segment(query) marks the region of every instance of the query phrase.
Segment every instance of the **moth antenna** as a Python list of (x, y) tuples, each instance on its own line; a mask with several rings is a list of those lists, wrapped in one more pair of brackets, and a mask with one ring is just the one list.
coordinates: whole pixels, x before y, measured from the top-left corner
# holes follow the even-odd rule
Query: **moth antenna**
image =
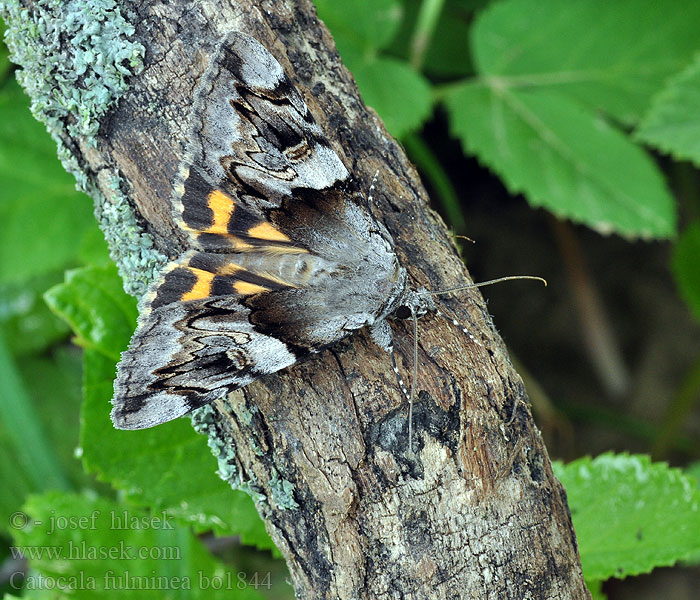
[[(506, 276), (482, 282), (436, 291), (423, 290), (416, 293), (420, 295), (442, 295), (473, 288), (481, 287), (506, 281), (517, 280), (533, 280), (540, 281), (547, 287), (547, 283), (545, 279), (537, 276), (532, 276), (524, 275), (522, 276)], [(476, 339), (474, 335), (456, 319), (448, 315), (436, 308), (434, 313), (449, 321), (464, 333), (476, 344), (483, 347), (483, 345)]]
[(424, 295), (441, 295), (474, 288), (482, 287), (506, 281), (517, 280), (533, 280), (540, 281), (547, 287), (547, 282), (543, 277), (524, 275), (522, 276), (507, 276), (485, 281), (483, 282), (475, 283), (437, 291), (430, 291), (426, 290), (416, 293)]
[(457, 239), (463, 239), (468, 241), (475, 245), (476, 241), (469, 237), (464, 235), (459, 235), (455, 234), (454, 237)]

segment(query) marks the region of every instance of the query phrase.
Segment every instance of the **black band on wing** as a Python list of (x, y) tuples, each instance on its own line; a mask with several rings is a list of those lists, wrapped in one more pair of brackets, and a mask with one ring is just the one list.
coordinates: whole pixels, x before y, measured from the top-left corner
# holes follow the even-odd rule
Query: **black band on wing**
[(178, 267), (168, 272), (161, 283), (157, 290), (156, 296), (151, 303), (151, 308), (154, 309), (160, 306), (171, 304), (180, 301), (183, 295), (190, 291), (197, 282), (197, 276), (190, 270), (183, 267)]

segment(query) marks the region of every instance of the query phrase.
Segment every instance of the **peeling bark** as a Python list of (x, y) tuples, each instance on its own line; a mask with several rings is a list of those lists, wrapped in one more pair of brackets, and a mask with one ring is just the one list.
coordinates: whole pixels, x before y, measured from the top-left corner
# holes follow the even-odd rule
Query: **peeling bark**
[[(416, 457), (407, 456), (407, 404), (395, 382), (390, 359), (362, 331), (313, 359), (251, 385), (216, 404), (215, 434), (236, 452), (231, 466), (250, 487), (265, 496), (257, 505), (270, 533), (286, 558), (299, 599), (408, 598), (587, 598), (565, 493), (554, 475), (540, 436), (531, 418), (526, 393), (476, 289), (451, 297), (439, 296), (441, 309), (467, 326), (480, 343), (475, 343), (449, 322), (430, 314), (420, 319), (418, 392), (414, 420)], [(254, 35), (275, 55), (296, 84), (344, 163), (358, 180), (369, 183), (377, 170), (376, 210), (397, 242), (399, 256), (416, 286), (442, 290), (470, 281), (445, 225), (430, 208), (420, 180), (398, 144), (390, 138), (377, 116), (362, 104), (352, 77), (341, 63), (329, 33), (316, 16), (310, 0), (207, 2), (117, 2), (136, 28), (135, 37), (146, 49), (143, 72), (131, 78), (131, 88), (102, 122), (95, 148), (62, 132), (82, 170), (109, 203), (116, 177), (158, 250), (173, 259), (183, 248), (183, 240), (170, 215), (171, 187), (182, 152), (194, 88), (217, 41), (232, 28)], [(410, 381), (413, 339), (411, 322), (394, 321), (398, 366)]]

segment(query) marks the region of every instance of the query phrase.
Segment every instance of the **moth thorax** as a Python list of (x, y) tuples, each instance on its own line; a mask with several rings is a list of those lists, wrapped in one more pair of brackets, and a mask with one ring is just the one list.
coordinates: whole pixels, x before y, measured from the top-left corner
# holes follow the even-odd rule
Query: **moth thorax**
[(239, 255), (240, 259), (236, 261), (245, 269), (251, 272), (269, 275), (293, 287), (303, 287), (312, 286), (326, 280), (334, 269), (335, 264), (317, 256), (312, 255), (307, 252), (296, 253), (288, 252), (283, 254), (275, 253), (259, 253), (253, 254), (246, 253)]

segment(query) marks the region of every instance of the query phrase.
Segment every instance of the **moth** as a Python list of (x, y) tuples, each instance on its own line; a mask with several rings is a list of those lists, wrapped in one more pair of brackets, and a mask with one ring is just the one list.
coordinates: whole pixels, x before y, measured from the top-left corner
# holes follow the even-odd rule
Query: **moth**
[(406, 270), (399, 264), (390, 233), (371, 213), (371, 208), (276, 58), (255, 38), (237, 31), (227, 35), (214, 55), (196, 93), (186, 151), (173, 196), (174, 219), (187, 235), (188, 250), (168, 265), (143, 302), (137, 329), (119, 364), (114, 389), (112, 420), (118, 429), (142, 429), (170, 421), (246, 385), (261, 376), (272, 374), (333, 344), (363, 327), (369, 327), (374, 340), (385, 350), (391, 349), (392, 333), (387, 318), (401, 310), (419, 314), (433, 307), (429, 297), (408, 287)]

